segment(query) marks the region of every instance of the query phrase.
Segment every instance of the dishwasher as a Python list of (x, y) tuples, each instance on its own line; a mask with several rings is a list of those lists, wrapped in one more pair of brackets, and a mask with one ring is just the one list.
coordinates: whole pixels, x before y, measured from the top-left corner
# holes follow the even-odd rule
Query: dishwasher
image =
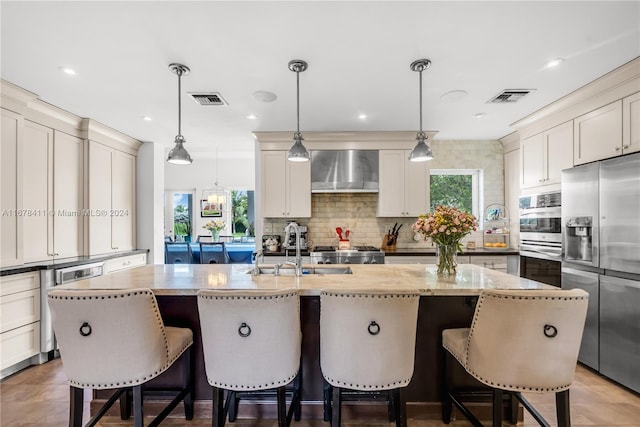
[(59, 356), (58, 347), (55, 338), (47, 297), (48, 292), (56, 286), (75, 281), (100, 276), (103, 274), (103, 262), (96, 262), (92, 263), (77, 265), (61, 268), (54, 268), (41, 271), (41, 319), (40, 350), (39, 363), (43, 363)]

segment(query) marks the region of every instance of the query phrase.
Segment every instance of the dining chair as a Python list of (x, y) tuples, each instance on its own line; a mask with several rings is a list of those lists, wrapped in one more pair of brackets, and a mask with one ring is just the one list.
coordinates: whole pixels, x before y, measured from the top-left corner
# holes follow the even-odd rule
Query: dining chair
[(226, 264), (230, 263), (229, 256), (227, 252), (225, 242), (200, 242), (200, 264)]
[(187, 242), (165, 242), (165, 264), (175, 264), (179, 263), (188, 264), (192, 263), (192, 254), (190, 244)]

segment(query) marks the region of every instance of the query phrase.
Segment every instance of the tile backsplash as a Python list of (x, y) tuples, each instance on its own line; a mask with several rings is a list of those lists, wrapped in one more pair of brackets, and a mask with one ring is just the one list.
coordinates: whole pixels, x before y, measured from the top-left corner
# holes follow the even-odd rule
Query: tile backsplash
[[(338, 239), (335, 229), (339, 227), (351, 230), (351, 245), (367, 245), (381, 247), (383, 236), (395, 223), (403, 224), (398, 237), (397, 248), (415, 248), (432, 246), (430, 241), (415, 242), (411, 226), (417, 218), (376, 218), (378, 196), (374, 193), (318, 193), (312, 195), (312, 217), (296, 219), (264, 219), (264, 234), (284, 234), (284, 228), (288, 221), (293, 220), (308, 227), (308, 238), (312, 246), (338, 246)], [(481, 244), (483, 234), (479, 231), (462, 240), (475, 240), (477, 244)]]

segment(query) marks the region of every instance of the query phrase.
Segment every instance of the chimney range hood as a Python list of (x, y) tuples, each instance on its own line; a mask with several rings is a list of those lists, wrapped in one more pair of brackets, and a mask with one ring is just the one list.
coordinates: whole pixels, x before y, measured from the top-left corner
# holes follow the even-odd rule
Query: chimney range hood
[(378, 176), (379, 154), (378, 150), (311, 150), (311, 169), (312, 193), (347, 192), (378, 192)]

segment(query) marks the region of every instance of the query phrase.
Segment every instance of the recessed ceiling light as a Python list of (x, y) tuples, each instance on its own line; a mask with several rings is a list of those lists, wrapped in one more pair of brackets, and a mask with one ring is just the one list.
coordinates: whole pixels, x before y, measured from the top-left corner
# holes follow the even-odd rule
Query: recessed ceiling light
[(68, 75), (74, 76), (76, 75), (76, 71), (74, 69), (67, 67), (60, 67), (60, 70), (64, 73)]
[(481, 118), (485, 116), (487, 114), (483, 112), (477, 112), (479, 113), (475, 113), (474, 116), (476, 118)]
[(359, 114), (358, 117), (360, 120), (364, 120), (367, 119), (367, 115), (363, 113), (361, 114)]
[(555, 59), (548, 61), (545, 65), (546, 68), (552, 68), (557, 66), (564, 62), (564, 58), (555, 58)]
[(455, 90), (444, 93), (440, 98), (442, 102), (455, 102), (460, 100), (464, 98), (468, 94), (466, 91), (462, 90)]
[(276, 100), (277, 96), (273, 93), (266, 91), (257, 91), (253, 93), (253, 97), (257, 100), (261, 102), (272, 102)]
[(258, 119), (256, 118), (258, 117), (254, 114), (250, 114), (246, 116), (247, 119), (252, 120)]
[(145, 115), (141, 116), (142, 120), (147, 121), (152, 121), (153, 119), (151, 117), (147, 116), (143, 116)]

